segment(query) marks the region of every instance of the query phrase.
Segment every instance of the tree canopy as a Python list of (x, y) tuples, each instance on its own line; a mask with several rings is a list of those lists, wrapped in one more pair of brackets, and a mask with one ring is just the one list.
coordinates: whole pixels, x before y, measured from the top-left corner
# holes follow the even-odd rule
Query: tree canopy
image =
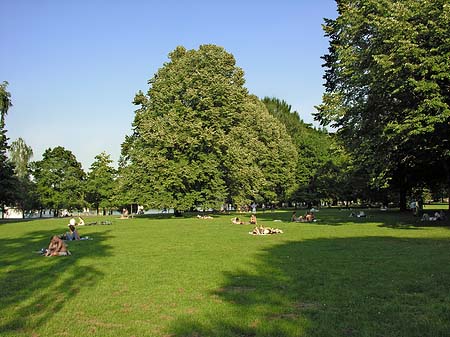
[(7, 130), (5, 128), (5, 118), (12, 103), (10, 98), (11, 96), (7, 89), (8, 82), (4, 81), (0, 86), (0, 205), (2, 212), (2, 218), (4, 215), (4, 209), (5, 205), (13, 203), (16, 198), (16, 189), (15, 191), (16, 180), (14, 176), (14, 167), (11, 161), (9, 161), (7, 157), (8, 143), (8, 139), (6, 135)]
[(13, 164), (16, 181), (15, 187), (16, 195), (15, 203), (22, 211), (23, 218), (27, 212), (39, 208), (39, 199), (36, 193), (35, 185), (30, 176), (31, 170), (31, 159), (33, 155), (33, 151), (31, 147), (27, 145), (22, 138), (19, 138), (12, 142), (9, 150), (10, 160)]
[[(335, 20), (327, 19), (324, 26), (325, 31), (330, 40), (329, 52), (324, 58), (326, 89), (322, 104), (318, 108), (317, 119), (324, 125), (330, 124), (337, 129), (337, 134), (348, 148), (363, 162), (372, 168), (372, 180), (379, 185), (399, 186), (402, 190), (436, 179), (449, 187), (450, 177), (449, 165), (450, 159), (449, 129), (450, 125), (450, 8), (447, 0), (423, 1), (362, 0), (358, 1), (339, 0), (338, 5), (339, 16)], [(404, 197), (401, 206), (406, 206)]]
[(45, 151), (43, 155), (43, 159), (34, 163), (33, 175), (36, 182), (37, 191), (40, 197), (41, 203), (44, 207), (55, 210), (56, 213), (61, 209), (81, 209), (84, 205), (84, 193), (83, 189), (84, 185), (85, 175), (80, 163), (76, 159), (75, 155), (70, 151), (60, 146), (51, 149), (51, 147)]
[[(222, 48), (214, 45), (203, 45), (197, 50), (187, 50), (183, 47), (178, 47), (169, 55), (170, 61), (164, 64), (150, 81), (150, 87), (147, 93), (138, 92), (133, 103), (141, 107), (136, 111), (132, 136), (127, 136), (122, 146), (122, 163), (119, 174), (122, 190), (135, 196), (136, 202), (155, 207), (173, 207), (182, 211), (194, 207), (217, 208), (224, 202), (242, 202), (259, 198), (282, 198), (293, 183), (290, 173), (283, 178), (281, 172), (291, 167), (288, 156), (296, 158), (295, 148), (289, 145), (290, 139), (279, 122), (270, 116), (264, 106), (252, 97), (244, 86), (244, 73), (236, 64), (234, 57)], [(286, 150), (277, 153), (271, 164), (268, 153), (280, 149), (282, 143)], [(269, 123), (263, 127), (260, 120), (265, 120)]]
[(104, 209), (112, 206), (112, 201), (114, 194), (115, 187), (116, 169), (111, 165), (113, 161), (107, 153), (103, 152), (96, 156), (94, 161), (91, 166), (86, 181), (86, 196), (85, 194), (86, 201), (94, 206), (98, 213), (100, 208)]

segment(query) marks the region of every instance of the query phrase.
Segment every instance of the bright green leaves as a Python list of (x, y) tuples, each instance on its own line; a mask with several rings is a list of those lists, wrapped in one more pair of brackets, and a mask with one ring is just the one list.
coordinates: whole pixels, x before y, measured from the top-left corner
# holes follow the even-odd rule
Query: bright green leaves
[[(374, 175), (388, 178), (398, 174), (402, 175), (402, 184), (412, 185), (424, 180), (431, 163), (427, 158), (440, 158), (432, 163), (441, 171), (442, 182), (449, 181), (449, 158), (441, 155), (449, 152), (450, 56), (450, 26), (449, 5), (447, 0), (425, 1), (391, 1), (387, 0), (351, 1), (338, 1), (339, 15), (336, 20), (326, 20), (324, 29), (330, 40), (329, 54), (324, 56), (326, 71), (325, 75), (327, 91), (322, 104), (318, 109), (317, 119), (323, 124), (337, 126), (337, 133), (356, 156), (368, 158), (375, 168)], [(421, 152), (429, 154), (423, 157)]]
[(33, 174), (36, 182), (37, 191), (40, 196), (42, 205), (48, 208), (58, 210), (63, 208), (72, 209), (81, 209), (84, 205), (84, 186), (85, 174), (76, 158), (71, 151), (67, 150), (60, 146), (50, 149), (48, 149), (44, 152), (42, 160), (35, 162)]
[(136, 112), (133, 135), (126, 138), (122, 148), (123, 162), (119, 174), (123, 190), (134, 195), (135, 201), (157, 208), (169, 207), (184, 210), (194, 207), (217, 208), (226, 201), (242, 203), (251, 200), (266, 198), (274, 200), (284, 197), (292, 181), (287, 157), (296, 157), (296, 152), (282, 127), (255, 98), (250, 97), (244, 85), (243, 71), (235, 65), (234, 57), (222, 48), (214, 45), (203, 45), (197, 50), (187, 50), (183, 47), (178, 47), (169, 55), (170, 59), (149, 82), (151, 86), (145, 96), (141, 91), (137, 94), (134, 102), (141, 107)]
[(97, 211), (101, 208), (113, 207), (114, 187), (115, 187), (116, 171), (112, 165), (112, 161), (109, 155), (103, 152), (96, 156), (94, 161), (91, 166), (87, 178), (85, 186), (86, 186), (86, 201), (93, 205)]

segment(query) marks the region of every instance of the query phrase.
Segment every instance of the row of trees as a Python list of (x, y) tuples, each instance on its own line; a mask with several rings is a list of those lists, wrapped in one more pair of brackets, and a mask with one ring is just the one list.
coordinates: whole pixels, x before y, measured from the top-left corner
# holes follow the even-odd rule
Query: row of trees
[[(115, 184), (117, 173), (108, 154), (102, 153), (96, 156), (94, 162), (91, 166), (89, 173), (85, 173), (74, 155), (71, 151), (59, 146), (45, 151), (41, 161), (29, 162), (32, 154), (31, 149), (20, 138), (11, 144), (10, 151), (10, 161), (14, 167), (14, 184), (10, 192), (10, 199), (1, 206), (13, 205), (22, 210), (24, 217), (27, 212), (39, 210), (52, 210), (55, 216), (60, 215), (60, 210), (81, 210), (85, 208), (93, 208), (104, 213), (119, 204), (115, 198)], [(22, 162), (25, 170), (19, 170)]]
[(202, 45), (197, 51), (179, 47), (169, 54), (169, 61), (163, 65), (149, 82), (150, 86), (146, 93), (139, 91), (133, 100), (137, 106), (131, 134), (124, 139), (118, 171), (113, 168), (109, 156), (103, 153), (97, 157), (87, 175), (72, 153), (61, 147), (46, 150), (41, 161), (27, 165), (33, 152), (20, 139), (12, 144), (10, 159), (6, 160), (7, 141), (4, 118), (11, 103), (5, 82), (1, 88), (1, 204), (5, 205), (13, 200), (23, 208), (80, 208), (89, 204), (98, 209), (135, 203), (154, 208), (173, 208), (180, 210), (218, 208), (225, 203), (241, 205), (257, 202), (305, 201), (310, 203), (360, 200), (388, 202), (399, 195), (401, 208), (406, 208), (406, 196), (420, 196), (424, 189), (449, 192), (449, 81), (450, 75), (449, 11), (445, 1), (428, 2), (424, 5), (407, 1), (338, 1), (339, 15), (336, 20), (326, 20), (325, 31), (330, 40), (329, 54), (324, 55), (326, 91), (316, 117), (324, 126), (332, 125), (336, 132), (331, 134), (324, 129), (318, 130), (303, 122), (287, 103), (275, 98), (257, 99), (244, 86), (244, 73), (235, 63), (235, 57), (216, 45)]
[(124, 140), (119, 171), (122, 194), (126, 195), (129, 203), (135, 202), (157, 208), (171, 207), (184, 210), (197, 207), (206, 208), (217, 208), (225, 202), (240, 205), (256, 202), (278, 203), (284, 201), (318, 203), (325, 200), (330, 202), (358, 200), (388, 202), (393, 191), (370, 185), (371, 177), (364, 164), (350, 148), (342, 145), (339, 137), (322, 129), (318, 130), (304, 123), (286, 102), (273, 98), (258, 99), (250, 94), (244, 86), (243, 70), (236, 66), (234, 57), (222, 48), (214, 45), (205, 45), (196, 50), (188, 50), (179, 46), (169, 55), (170, 61), (164, 64), (149, 82), (150, 86), (146, 93), (139, 91), (133, 102), (138, 106), (133, 124), (133, 133)]
[(122, 146), (122, 157), (119, 171), (122, 193), (128, 195), (128, 201), (159, 208), (172, 207), (176, 209), (185, 210), (197, 207), (218, 209), (224, 202), (240, 205), (256, 202), (311, 201), (331, 196), (323, 174), (338, 164), (341, 149), (336, 147), (332, 137), (325, 130), (316, 130), (302, 122), (298, 116), (287, 103), (274, 98), (259, 99), (248, 92), (244, 85), (243, 70), (236, 66), (234, 57), (222, 48), (214, 45), (203, 45), (197, 50), (188, 50), (179, 46), (169, 56), (170, 60), (152, 77), (147, 93), (138, 92), (133, 103), (137, 105), (132, 134), (126, 138)]
[(0, 110), (1, 114), (0, 125), (0, 206), (3, 218), (6, 206), (14, 206), (22, 210), (24, 217), (27, 212), (48, 209), (53, 210), (56, 216), (61, 209), (81, 209), (85, 207), (93, 207), (98, 210), (108, 208), (121, 203), (114, 199), (117, 173), (113, 166), (109, 155), (102, 153), (96, 156), (88, 174), (83, 171), (81, 165), (71, 151), (59, 146), (45, 151), (41, 161), (32, 162), (33, 151), (20, 137), (9, 145), (5, 127), (5, 117), (11, 104), (10, 94), (7, 90), (8, 82), (3, 82), (0, 86)]
[(32, 150), (20, 139), (12, 143), (9, 163), (15, 174), (10, 178), (17, 180), (8, 197), (1, 204), (14, 204), (23, 209), (53, 209), (56, 213), (61, 209), (79, 209), (90, 205), (97, 209), (136, 203), (147, 207), (186, 210), (198, 207), (219, 209), (224, 203), (243, 205), (253, 202), (279, 203), (286, 201), (318, 201), (325, 198), (339, 199), (343, 196), (331, 181), (336, 180), (342, 163), (341, 149), (335, 145), (331, 135), (323, 130), (316, 130), (301, 121), (298, 115), (286, 102), (273, 98), (260, 99), (249, 94), (244, 86), (243, 71), (235, 65), (234, 57), (220, 47), (209, 45), (190, 51), (180, 47), (170, 54), (171, 61), (163, 66), (151, 81), (151, 87), (146, 95), (139, 91), (134, 102), (141, 107), (136, 112), (132, 135), (125, 138), (118, 170), (114, 169), (108, 154), (98, 155), (87, 175), (71, 152), (61, 147), (46, 150), (41, 161), (31, 162)]

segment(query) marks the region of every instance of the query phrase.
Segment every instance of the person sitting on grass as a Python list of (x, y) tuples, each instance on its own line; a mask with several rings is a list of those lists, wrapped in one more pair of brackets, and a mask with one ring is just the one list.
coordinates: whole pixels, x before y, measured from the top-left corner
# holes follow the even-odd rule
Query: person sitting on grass
[(74, 225), (69, 224), (69, 232), (66, 233), (66, 236), (67, 240), (80, 240), (80, 237), (77, 230)]
[(124, 208), (123, 207), (122, 213), (120, 218), (123, 219), (128, 219), (129, 215), (128, 209)]
[(71, 226), (76, 226), (77, 224), (75, 218), (72, 218), (68, 221), (70, 222), (66, 225), (68, 226), (73, 225)]
[(71, 255), (70, 251), (68, 251), (67, 247), (63, 240), (57, 236), (56, 235), (52, 237), (48, 247), (45, 253), (45, 256), (64, 256)]
[(257, 221), (256, 216), (255, 214), (252, 214), (250, 218), (250, 222), (248, 223), (252, 224), (257, 225)]
[(304, 222), (305, 220), (303, 216), (301, 214), (298, 218), (296, 215), (296, 212), (293, 212), (291, 219), (292, 222)]
[(307, 222), (311, 222), (315, 220), (315, 217), (313, 212), (307, 212), (305, 216), (305, 221)]
[(366, 215), (364, 211), (360, 211), (357, 216), (358, 218), (365, 217), (366, 217)]

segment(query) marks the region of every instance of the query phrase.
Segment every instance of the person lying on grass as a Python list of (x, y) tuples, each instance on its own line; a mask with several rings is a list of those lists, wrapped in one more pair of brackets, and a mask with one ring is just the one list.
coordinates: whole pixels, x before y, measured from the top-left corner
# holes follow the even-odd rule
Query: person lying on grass
[(275, 234), (279, 234), (284, 232), (281, 229), (268, 227), (263, 227), (261, 224), (259, 227), (257, 226), (256, 225), (252, 232), (249, 232), (249, 234), (256, 235), (262, 235)]
[(197, 215), (197, 218), (202, 219), (212, 219), (214, 218), (208, 215), (202, 215), (204, 216), (200, 215)]
[(231, 222), (234, 224), (242, 224), (240, 225), (246, 224), (237, 217), (233, 218), (232, 217)]
[(45, 253), (45, 256), (64, 256), (71, 255), (71, 254), (68, 250), (66, 245), (62, 239), (55, 235), (51, 239), (48, 247)]

